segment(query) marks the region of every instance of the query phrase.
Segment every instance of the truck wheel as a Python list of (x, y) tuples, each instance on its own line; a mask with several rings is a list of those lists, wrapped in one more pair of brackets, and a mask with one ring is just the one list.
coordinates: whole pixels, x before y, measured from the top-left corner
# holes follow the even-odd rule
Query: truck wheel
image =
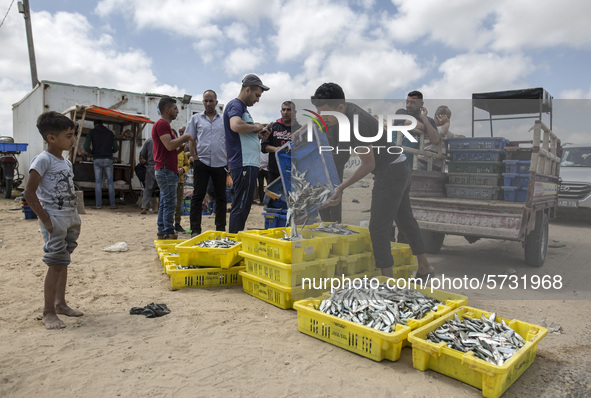
[(421, 230), (422, 237), (426, 248), (426, 252), (431, 254), (435, 254), (439, 253), (444, 241), (445, 234), (440, 232)]
[(4, 193), (4, 197), (7, 198), (11, 198), (13, 184), (13, 180), (8, 180), (7, 178), (5, 187), (6, 189)]
[(544, 263), (546, 257), (548, 244), (548, 237), (549, 225), (548, 216), (544, 211), (539, 211), (536, 216), (536, 224), (534, 230), (525, 238), (525, 258), (526, 264), (536, 267), (541, 267)]

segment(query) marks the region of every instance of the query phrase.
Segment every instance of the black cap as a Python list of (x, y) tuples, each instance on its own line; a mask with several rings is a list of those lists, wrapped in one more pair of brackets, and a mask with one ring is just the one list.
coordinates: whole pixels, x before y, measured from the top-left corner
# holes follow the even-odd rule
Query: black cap
[(242, 83), (245, 86), (256, 86), (260, 87), (265, 91), (269, 90), (269, 87), (265, 86), (262, 82), (260, 78), (254, 74), (248, 74), (243, 78)]

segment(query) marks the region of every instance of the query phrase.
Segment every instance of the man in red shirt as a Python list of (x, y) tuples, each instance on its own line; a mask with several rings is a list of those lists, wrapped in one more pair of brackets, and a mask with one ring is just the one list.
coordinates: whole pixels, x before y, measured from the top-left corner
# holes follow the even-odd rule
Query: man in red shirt
[(160, 202), (158, 210), (158, 217), (157, 221), (158, 229), (157, 235), (159, 239), (177, 239), (174, 227), (174, 214), (176, 203), (176, 192), (178, 180), (178, 163), (177, 150), (187, 141), (195, 142), (188, 133), (177, 138), (173, 132), (170, 124), (177, 116), (179, 111), (176, 104), (176, 100), (170, 97), (163, 97), (160, 101), (158, 105), (161, 117), (154, 125), (152, 129), (153, 149), (153, 155), (155, 163), (155, 175), (160, 191)]

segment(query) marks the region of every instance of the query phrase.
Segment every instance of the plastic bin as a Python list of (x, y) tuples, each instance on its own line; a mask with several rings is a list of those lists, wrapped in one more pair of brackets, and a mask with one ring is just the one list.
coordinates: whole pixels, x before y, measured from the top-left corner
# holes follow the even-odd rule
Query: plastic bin
[(502, 171), (503, 162), (494, 162), (484, 161), (480, 162), (466, 161), (448, 161), (447, 164), (449, 173), (467, 173), (490, 174), (500, 174)]
[(363, 253), (346, 255), (338, 257), (338, 262), (336, 266), (335, 274), (337, 277), (353, 275), (376, 270), (374, 257), (372, 252), (365, 252)]
[[(437, 312), (428, 312), (421, 320), (409, 319), (407, 325), (397, 324), (395, 332), (389, 333), (375, 330), (362, 325), (327, 314), (315, 309), (321, 303), (321, 299), (306, 300), (295, 302), (294, 307), (298, 312), (298, 326), (300, 332), (371, 359), (375, 361), (380, 361), (384, 359), (395, 361), (399, 359), (402, 347), (410, 344), (407, 339), (410, 332), (428, 324), (461, 306), (467, 304), (469, 298), (465, 296), (434, 289), (432, 294), (429, 288), (414, 288), (428, 296), (444, 301), (445, 304), (439, 306)], [(381, 281), (387, 281), (386, 277), (376, 277)]]
[(38, 218), (35, 212), (28, 206), (22, 205), (22, 212), (24, 213), (25, 219), (36, 219)]
[(412, 265), (416, 264), (416, 256), (413, 255), (410, 246), (407, 244), (397, 243), (391, 242), (391, 251), (394, 262), (394, 267), (405, 265)]
[(447, 197), (454, 198), (476, 199), (479, 200), (494, 200), (498, 199), (498, 194), (500, 191), (498, 186), (480, 186), (460, 185), (446, 184), (447, 193)]
[(313, 235), (309, 229), (298, 229), (304, 238), (299, 240), (291, 241), (282, 240), (286, 233), (289, 237), (291, 230), (290, 226), (285, 228), (277, 228), (260, 231), (260, 230), (239, 231), (238, 235), (242, 243), (242, 249), (248, 253), (256, 255), (288, 264), (328, 258), (333, 244), (336, 242), (336, 238), (328, 236), (324, 237)]
[(264, 218), (265, 223), (263, 224), (265, 229), (286, 227), (287, 221), (287, 210), (279, 209), (266, 208), (262, 214)]
[(504, 186), (515, 186), (519, 188), (527, 188), (529, 183), (529, 174), (506, 173), (503, 173), (504, 181)]
[(182, 216), (188, 216), (190, 215), (191, 199), (184, 199), (181, 204), (181, 212)]
[[(346, 235), (341, 235), (318, 231), (313, 231), (314, 236), (329, 236), (338, 238), (332, 249), (331, 254), (337, 256), (345, 256), (349, 254), (356, 254), (366, 252), (371, 250), (371, 239), (369, 229), (352, 225), (345, 225), (351, 230), (357, 232), (356, 234)], [(308, 227), (312, 229), (319, 226), (321, 224), (315, 224)]]
[(467, 149), (484, 149), (503, 150), (509, 141), (502, 137), (477, 138), (471, 137), (465, 138), (449, 138), (449, 146), (450, 150)]
[(499, 149), (482, 150), (464, 149), (457, 149), (455, 150), (450, 150), (450, 157), (452, 161), (499, 161), (503, 159), (504, 155), (504, 151)]
[(246, 270), (249, 274), (256, 275), (262, 279), (288, 287), (293, 287), (302, 284), (302, 278), (318, 279), (321, 278), (333, 278), (335, 275), (335, 269), (338, 261), (338, 257), (333, 257), (295, 264), (287, 264), (241, 251), (239, 254), (245, 259)]
[(448, 173), (449, 180), (449, 184), (456, 185), (474, 185), (495, 186), (499, 186), (500, 178), (501, 178), (499, 174), (484, 174), (462, 173)]
[(519, 188), (515, 186), (502, 186), (504, 197), (504, 201), (521, 202), (525, 202), (527, 199), (527, 188)]
[(429, 369), (461, 381), (481, 390), (484, 397), (500, 397), (534, 361), (538, 345), (542, 338), (547, 335), (547, 329), (542, 327), (516, 320), (511, 320), (497, 316), (496, 321), (503, 321), (528, 342), (501, 366), (491, 364), (474, 356), (472, 352), (464, 353), (448, 347), (444, 342), (436, 343), (425, 340), (428, 333), (433, 331), (457, 314), (461, 318), (479, 318), (483, 315), (490, 318), (491, 313), (469, 307), (461, 307), (456, 310), (445, 315), (433, 322), (410, 333), (409, 340), (412, 344), (413, 367), (422, 371)]
[(219, 286), (242, 285), (242, 280), (240, 272), (245, 270), (245, 266), (237, 265), (227, 269), (213, 268), (185, 269), (173, 269), (171, 266), (167, 271), (170, 278), (171, 286), (171, 290), (178, 290), (184, 288), (195, 288)]
[(256, 275), (251, 274), (245, 271), (241, 271), (240, 274), (242, 278), (242, 284), (244, 292), (250, 295), (282, 309), (291, 309), (296, 301), (308, 298), (317, 297), (327, 290), (330, 290), (330, 283), (327, 289), (315, 289), (303, 288), (302, 286), (288, 287), (263, 279)]
[(511, 173), (524, 174), (529, 172), (530, 168), (531, 161), (527, 160), (504, 160), (505, 168), (506, 173)]
[[(214, 231), (207, 231), (191, 239), (185, 241), (175, 246), (178, 252), (181, 265), (186, 266), (192, 265), (214, 267), (228, 268), (234, 265), (243, 258), (238, 254), (242, 247), (239, 236), (236, 234)], [(217, 239), (228, 238), (238, 241), (237, 245), (227, 248), (202, 248), (195, 245), (205, 240)]]
[(0, 143), (0, 151), (9, 152), (22, 152), (27, 150), (28, 143)]

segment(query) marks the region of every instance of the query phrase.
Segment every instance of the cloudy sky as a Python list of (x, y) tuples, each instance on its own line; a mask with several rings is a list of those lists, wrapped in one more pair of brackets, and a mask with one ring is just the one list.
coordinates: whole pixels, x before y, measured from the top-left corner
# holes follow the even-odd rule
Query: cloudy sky
[[(30, 0), (39, 79), (139, 92), (153, 92), (178, 96), (188, 93), (198, 100), (205, 89), (215, 89), (224, 104), (237, 95), (241, 78), (247, 73), (256, 72), (271, 89), (251, 111), (257, 121), (265, 122), (278, 118), (281, 101), (292, 98), (308, 98), (323, 81), (334, 81), (341, 85), (349, 98), (404, 98), (409, 90), (420, 89), (428, 98), (453, 99), (470, 98), (470, 93), (531, 87), (544, 87), (556, 98), (591, 98), (590, 52), (591, 48), (591, 2), (584, 0), (500, 0), (492, 2), (473, 0), (318, 0), (231, 0), (217, 1), (195, 0)], [(7, 16), (0, 29), (0, 135), (12, 135), (12, 105), (31, 90), (31, 84), (24, 21), (14, 1), (0, 0), (0, 18)]]

